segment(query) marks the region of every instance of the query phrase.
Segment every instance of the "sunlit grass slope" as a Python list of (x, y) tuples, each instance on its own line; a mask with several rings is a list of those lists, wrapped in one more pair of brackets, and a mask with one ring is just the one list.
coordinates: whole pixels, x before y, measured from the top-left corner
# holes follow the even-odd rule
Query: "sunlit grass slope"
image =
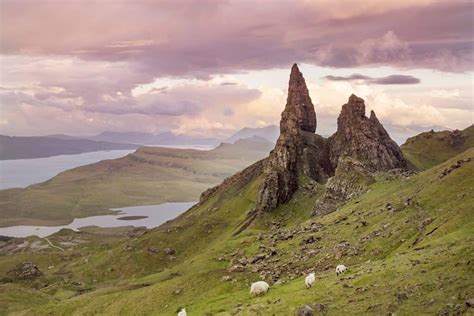
[[(336, 211), (323, 217), (310, 218), (313, 203), (322, 190), (318, 185), (309, 185), (308, 179), (301, 179), (302, 187), (290, 202), (271, 213), (259, 216), (250, 227), (237, 235), (233, 235), (254, 204), (260, 177), (255, 177), (246, 185), (236, 185), (220, 192), (176, 219), (142, 236), (116, 241), (104, 246), (93, 242), (86, 248), (80, 247), (52, 258), (50, 249), (32, 256), (25, 254), (12, 255), (0, 265), (0, 272), (25, 259), (36, 260), (42, 269), (56, 259), (55, 271), (69, 272), (67, 278), (47, 270), (43, 280), (48, 286), (29, 295), (31, 285), (25, 285), (28, 290), (19, 291), (17, 284), (1, 285), (1, 300), (14, 310), (33, 315), (89, 315), (93, 314), (176, 315), (177, 308), (186, 307), (189, 315), (292, 315), (299, 306), (306, 304), (323, 304), (328, 315), (368, 314), (379, 315), (393, 313), (404, 315), (451, 313), (465, 309), (464, 300), (474, 297), (473, 267), (474, 257), (473, 241), (474, 159), (440, 178), (441, 173), (459, 160), (474, 157), (474, 148), (463, 153), (435, 167), (410, 177), (379, 176), (368, 192)], [(281, 271), (280, 281), (272, 285), (269, 294), (256, 298), (249, 294), (249, 283), (260, 279), (259, 272)], [(262, 251), (260, 246), (274, 248), (274, 255), (254, 264), (248, 263), (241, 273), (228, 269), (245, 256), (249, 261)], [(313, 270), (317, 277), (316, 285), (310, 289), (304, 287), (304, 275)], [(337, 278), (334, 267), (341, 262), (349, 267), (349, 272)], [(80, 280), (86, 290), (71, 289), (66, 280)], [(168, 247), (177, 251), (172, 256), (163, 250)], [(311, 236), (315, 241), (311, 243), (302, 242)], [(222, 280), (222, 276), (231, 276), (231, 281)], [(149, 252), (154, 246), (159, 252)]]

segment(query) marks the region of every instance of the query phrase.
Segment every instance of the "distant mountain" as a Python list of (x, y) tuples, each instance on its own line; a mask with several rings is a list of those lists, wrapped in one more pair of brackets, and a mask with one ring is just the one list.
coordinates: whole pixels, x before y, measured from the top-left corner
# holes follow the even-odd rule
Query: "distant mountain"
[(85, 139), (84, 137), (72, 136), (64, 134), (54, 134), (52, 135), (48, 135), (44, 136), (44, 137), (60, 139), (70, 140), (71, 139)]
[(107, 150), (115, 150), (136, 149), (139, 145), (119, 143), (78, 139), (64, 135), (64, 138), (56, 137), (15, 137), (0, 135), (0, 160), (17, 159), (27, 159), (34, 158), (49, 157), (58, 155), (77, 154), (88, 152)]
[(148, 145), (217, 145), (221, 142), (215, 138), (196, 137), (182, 134), (175, 134), (171, 132), (164, 132), (156, 134), (149, 133), (129, 132), (119, 132), (105, 131), (98, 135), (92, 137), (88, 137), (87, 139), (99, 141), (105, 141), (119, 143), (130, 143)]
[(220, 152), (224, 151), (227, 152), (232, 151), (235, 156), (247, 155), (246, 151), (252, 151), (269, 153), (272, 149), (274, 147), (274, 143), (272, 143), (265, 139), (257, 136), (241, 139), (240, 139), (233, 143), (234, 144), (224, 142), (214, 149), (216, 152)]
[(271, 125), (261, 128), (250, 128), (246, 127), (240, 130), (225, 140), (225, 142), (229, 143), (233, 143), (237, 140), (247, 138), (251, 138), (255, 136), (265, 139), (271, 143), (275, 143), (280, 133), (279, 127), (275, 125)]

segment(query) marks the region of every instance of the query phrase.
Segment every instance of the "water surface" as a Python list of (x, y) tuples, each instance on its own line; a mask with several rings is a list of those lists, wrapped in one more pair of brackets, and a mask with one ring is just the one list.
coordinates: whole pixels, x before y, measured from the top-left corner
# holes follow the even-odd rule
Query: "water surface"
[[(29, 226), (23, 225), (6, 227), (0, 228), (0, 235), (15, 237), (25, 237), (33, 235), (41, 237), (49, 236), (63, 228), (69, 228), (77, 231), (79, 228), (87, 226), (109, 227), (132, 226), (143, 226), (149, 228), (157, 227), (167, 221), (173, 219), (191, 207), (196, 202), (176, 202), (172, 203), (166, 203), (158, 205), (136, 206), (111, 209), (119, 212), (117, 214), (109, 215), (92, 216), (83, 218), (75, 218), (72, 223), (68, 225), (56, 226)], [(133, 220), (120, 220), (120, 218), (126, 216), (135, 216), (139, 218)]]
[(24, 187), (45, 181), (53, 177), (62, 171), (108, 159), (117, 159), (135, 151), (136, 150), (112, 150), (110, 151), (101, 151), (78, 154), (70, 155), (60, 155), (51, 157), (27, 159), (7, 160), (0, 161), (0, 189)]

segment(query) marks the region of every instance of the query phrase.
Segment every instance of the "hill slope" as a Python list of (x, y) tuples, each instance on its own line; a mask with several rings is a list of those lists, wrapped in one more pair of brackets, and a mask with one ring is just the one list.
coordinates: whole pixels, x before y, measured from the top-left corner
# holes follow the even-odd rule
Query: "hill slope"
[[(70, 247), (65, 254), (51, 248), (32, 254), (18, 254), (2, 261), (0, 272), (4, 272), (16, 262), (35, 260), (43, 271), (48, 264), (55, 266), (37, 285), (47, 282), (50, 287), (37, 291), (31, 290), (31, 282), (23, 291), (15, 284), (2, 285), (1, 302), (34, 308), (27, 314), (131, 314), (174, 315), (177, 308), (185, 306), (191, 316), (209, 313), (216, 315), (292, 315), (300, 305), (317, 303), (316, 307), (325, 309), (329, 315), (352, 314), (384, 314), (390, 312), (404, 315), (450, 313), (467, 309), (463, 302), (474, 296), (474, 285), (470, 277), (472, 273), (474, 223), (465, 219), (472, 216), (474, 178), (467, 176), (474, 173), (474, 148), (464, 153), (438, 166), (411, 177), (379, 177), (368, 192), (334, 212), (319, 218), (310, 218), (312, 204), (321, 188), (302, 179), (301, 187), (288, 204), (281, 206), (274, 212), (264, 214), (239, 236), (233, 234), (254, 203), (260, 177), (250, 177), (247, 184), (237, 182), (216, 193), (175, 220), (138, 238), (132, 238), (104, 247)], [(272, 285), (270, 293), (256, 299), (248, 293), (249, 283), (264, 277)], [(315, 270), (317, 277), (316, 285), (310, 289), (304, 288), (304, 274)], [(349, 267), (349, 272), (339, 277), (334, 274), (334, 267), (341, 262)], [(472, 159), (440, 178), (444, 171), (461, 159)], [(66, 271), (68, 280), (80, 280), (81, 286), (73, 286), (63, 281)], [(177, 253), (167, 255), (164, 248), (172, 248)], [(62, 236), (52, 236), (54, 242)], [(67, 289), (69, 294), (61, 298)]]
[(81, 139), (63, 139), (51, 137), (13, 137), (0, 135), (0, 160), (17, 159), (25, 159), (45, 157), (49, 157), (59, 155), (66, 155), (97, 151), (110, 150), (136, 149), (138, 145), (131, 144), (117, 143), (102, 141), (97, 141)]
[(45, 182), (22, 189), (10, 189), (0, 191), (0, 226), (8, 226), (22, 224), (42, 224), (51, 225), (71, 222), (72, 218), (108, 213), (110, 208), (137, 205), (156, 204), (167, 202), (180, 201), (184, 202), (197, 200), (201, 192), (248, 165), (266, 156), (273, 145), (259, 142), (241, 141), (233, 145), (225, 144), (213, 150), (205, 151), (152, 147), (140, 147), (136, 152), (119, 159), (107, 160), (65, 171)]
[(474, 147), (474, 124), (461, 131), (455, 130), (456, 131), (426, 132), (410, 138), (401, 146), (401, 148), (406, 159), (418, 170), (425, 170), (446, 160), (455, 156), (469, 148)]
[[(88, 235), (64, 231), (51, 237), (52, 243), (59, 243), (68, 249), (54, 256), (60, 250), (38, 245), (38, 239), (6, 241), (0, 249), (8, 254), (0, 263), (0, 273), (6, 272), (1, 299), (10, 310), (24, 310), (23, 314), (42, 315), (100, 314), (173, 315), (182, 307), (186, 307), (190, 315), (291, 315), (304, 304), (331, 315), (395, 313), (405, 315), (462, 313), (474, 303), (473, 262), (474, 258), (472, 208), (474, 201), (474, 148), (418, 174), (408, 170), (400, 149), (391, 139), (373, 112), (366, 117), (364, 100), (353, 94), (342, 108), (336, 133), (327, 140), (316, 134), (316, 115), (303, 77), (295, 63), (291, 70), (287, 103), (280, 124), (281, 133), (276, 145), (268, 157), (257, 162), (202, 193), (199, 203), (180, 216), (151, 231), (131, 232), (128, 237), (105, 244)], [(271, 284), (270, 292), (260, 298), (249, 295), (249, 284), (261, 279)], [(44, 276), (39, 276), (29, 263), (11, 271), (14, 264), (33, 259), (41, 268), (50, 267)], [(317, 280), (313, 288), (307, 290), (303, 281), (308, 272), (316, 272)], [(334, 270), (339, 263), (350, 267), (347, 273), (336, 277)], [(232, 145), (222, 145), (219, 150), (229, 149)], [(25, 274), (33, 280), (22, 281)], [(24, 248), (37, 249), (33, 254)]]

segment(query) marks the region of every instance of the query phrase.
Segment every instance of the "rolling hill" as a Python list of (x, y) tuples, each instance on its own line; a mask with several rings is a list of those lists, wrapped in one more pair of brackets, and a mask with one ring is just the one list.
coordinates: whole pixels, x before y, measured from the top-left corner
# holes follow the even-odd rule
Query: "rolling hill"
[(474, 146), (474, 124), (461, 131), (457, 130), (453, 131), (446, 131), (436, 132), (432, 131), (423, 133), (410, 138), (401, 146), (401, 148), (406, 159), (418, 170), (424, 170), (443, 162), (452, 157), (464, 151), (469, 148)]
[(9, 226), (21, 224), (38, 224), (49, 225), (69, 223), (73, 218), (110, 213), (109, 208), (151, 204), (159, 204), (165, 202), (185, 202), (197, 200), (201, 192), (250, 164), (266, 156), (273, 144), (243, 140), (232, 144), (224, 144), (210, 151), (204, 151), (155, 147), (141, 147), (136, 152), (119, 159), (107, 160), (62, 172), (48, 181), (21, 189), (9, 189), (0, 191), (0, 226)]
[[(273, 212), (264, 214), (250, 227), (239, 235), (233, 235), (255, 202), (256, 191), (261, 180), (258, 176), (246, 183), (235, 183), (194, 207), (177, 219), (139, 237), (126, 237), (103, 244), (103, 237), (83, 233), (63, 232), (50, 237), (53, 242), (67, 244), (65, 252), (50, 248), (33, 251), (22, 251), (3, 257), (0, 261), (0, 274), (4, 274), (19, 262), (34, 261), (46, 275), (32, 281), (0, 285), (0, 301), (7, 311), (23, 310), (24, 315), (124, 314), (175, 315), (179, 308), (186, 307), (190, 315), (212, 314), (217, 315), (292, 315), (300, 306), (309, 305), (330, 315), (395, 313), (405, 315), (466, 312), (465, 302), (474, 296), (474, 286), (472, 282), (473, 243), (474, 223), (465, 219), (472, 216), (474, 165), (472, 161), (441, 178), (442, 173), (460, 160), (474, 157), (474, 148), (440, 165), (410, 177), (390, 178), (381, 177), (366, 193), (330, 214), (319, 218), (310, 217), (311, 207), (321, 189), (302, 178), (302, 187), (287, 205), (283, 205)], [(271, 285), (270, 293), (262, 297), (252, 297), (248, 292), (250, 282), (261, 279), (271, 280), (277, 276), (279, 281)], [(315, 270), (317, 277), (316, 285), (308, 290), (304, 285), (304, 274)], [(334, 266), (342, 262), (349, 267), (349, 272), (339, 277), (334, 274)], [(40, 242), (30, 238), (31, 244)]]

